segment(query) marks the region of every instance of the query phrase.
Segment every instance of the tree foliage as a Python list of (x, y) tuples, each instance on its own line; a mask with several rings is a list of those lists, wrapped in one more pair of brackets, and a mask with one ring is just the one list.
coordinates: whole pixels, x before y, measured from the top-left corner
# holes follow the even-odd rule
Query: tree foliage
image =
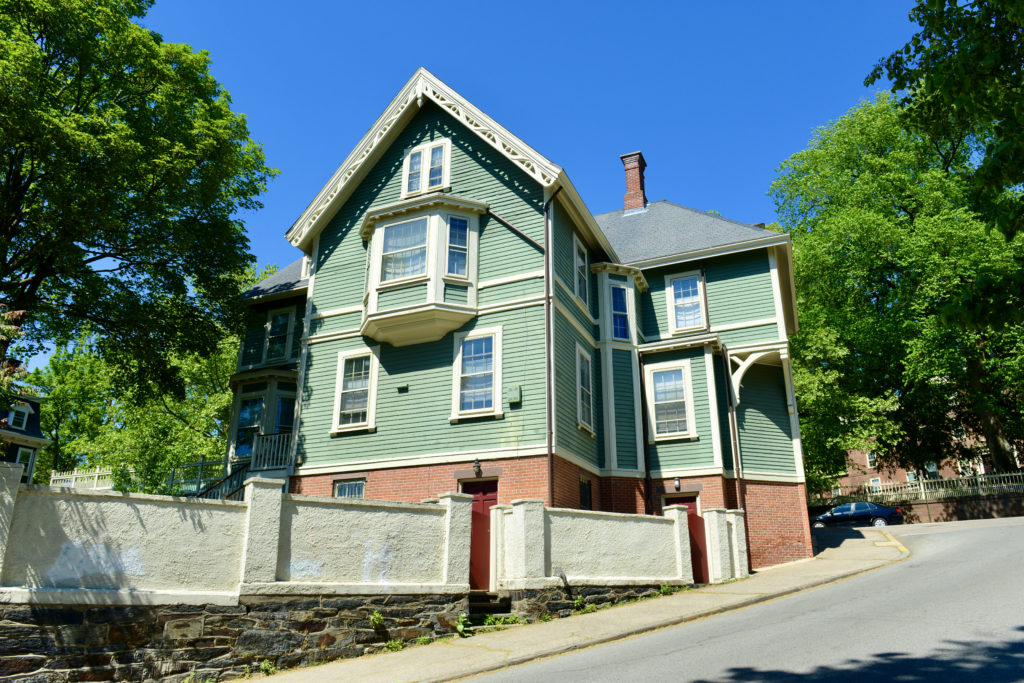
[(1002, 470), (1016, 469), (1012, 449), (1024, 446), (1024, 325), (965, 328), (948, 324), (942, 311), (966, 289), (984, 275), (1006, 276), (1024, 255), (1024, 235), (1007, 241), (965, 207), (974, 168), (972, 158), (982, 142), (966, 134), (954, 139), (936, 139), (908, 128), (904, 113), (892, 98), (881, 95), (876, 101), (862, 104), (828, 127), (818, 130), (809, 147), (783, 163), (770, 190), (782, 222), (793, 237), (800, 331), (793, 339), (793, 358), (808, 471), (818, 475), (818, 486), (844, 469), (847, 449), (870, 448), (886, 463), (918, 470), (930, 461), (973, 456), (978, 437), (984, 437), (991, 464)]
[[(256, 198), (273, 172), (265, 166), (262, 149), (250, 139), (244, 116), (231, 112), (229, 95), (209, 73), (209, 55), (183, 44), (164, 43), (160, 36), (135, 23), (153, 3), (149, 0), (0, 0), (0, 300), (12, 310), (25, 311), (23, 344), (30, 351), (48, 340), (71, 340), (86, 328), (95, 336), (95, 349), (118, 368), (117, 381), (139, 387), (157, 386), (183, 392), (180, 369), (166, 359), (215, 352), (225, 327), (233, 329), (239, 315), (237, 277), (252, 261), (239, 212), (260, 207)], [(6, 358), (9, 344), (0, 340), (0, 363)]]
[[(910, 126), (933, 138), (955, 138), (969, 130), (981, 136), (981, 144), (976, 151), (979, 161), (968, 173), (966, 201), (969, 207), (1009, 238), (1024, 230), (1024, 43), (1024, 0), (918, 0), (909, 17), (921, 27), (908, 43), (879, 62), (864, 82), (867, 86), (887, 76), (895, 92), (901, 93)], [(984, 325), (994, 320), (1024, 321), (1024, 311), (1006, 301), (1004, 293), (1011, 290), (1019, 298), (1024, 290), (1024, 261), (1015, 271), (983, 275), (947, 307), (947, 316), (963, 324)]]

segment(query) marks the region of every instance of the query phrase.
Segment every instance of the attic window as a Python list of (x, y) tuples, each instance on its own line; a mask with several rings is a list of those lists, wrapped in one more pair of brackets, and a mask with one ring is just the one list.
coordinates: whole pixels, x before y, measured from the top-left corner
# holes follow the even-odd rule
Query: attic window
[(424, 193), (441, 190), (449, 185), (450, 155), (451, 144), (449, 139), (443, 139), (422, 144), (410, 149), (404, 160), (403, 171), (402, 198)]
[(8, 417), (8, 425), (13, 429), (22, 430), (26, 429), (29, 409), (23, 405), (12, 408)]

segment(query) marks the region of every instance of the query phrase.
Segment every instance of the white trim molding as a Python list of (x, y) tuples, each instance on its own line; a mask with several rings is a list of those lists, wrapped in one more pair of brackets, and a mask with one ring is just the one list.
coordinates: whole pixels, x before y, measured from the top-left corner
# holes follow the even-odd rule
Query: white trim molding
[(331, 474), (341, 472), (354, 472), (403, 467), (470, 462), (477, 458), (482, 461), (508, 458), (542, 456), (547, 453), (546, 444), (542, 443), (509, 447), (443, 452), (385, 458), (359, 459), (345, 463), (315, 464), (299, 467), (296, 472), (296, 476), (307, 476), (317, 474)]
[[(648, 435), (649, 443), (686, 439), (693, 440), (698, 438), (695, 415), (692, 384), (691, 363), (689, 359), (684, 359), (645, 364), (645, 388), (649, 430)], [(659, 434), (657, 430), (654, 378), (656, 373), (681, 371), (683, 386), (686, 430), (668, 432)]]
[[(594, 428), (594, 403), (593, 388), (594, 370), (592, 354), (576, 342), (575, 347), (575, 365), (576, 371), (575, 378), (577, 414), (577, 427), (587, 432), (592, 436), (596, 436)], [(587, 394), (590, 417), (589, 421), (584, 419), (583, 408), (583, 392), (584, 388)], [(582, 376), (583, 364), (583, 358), (588, 371), (586, 388), (583, 385)]]
[[(475, 418), (488, 417), (503, 418), (502, 363), (502, 326), (480, 328), (458, 333), (453, 336), (453, 346), (452, 387), (450, 422), (455, 423)], [(461, 410), (461, 390), (463, 347), (464, 342), (488, 337), (492, 338), (491, 363), (492, 386), (491, 407), (477, 410)]]
[[(339, 351), (337, 359), (336, 382), (330, 432), (332, 435), (353, 432), (376, 431), (375, 412), (380, 362), (380, 346), (375, 346)], [(369, 360), (367, 387), (366, 420), (362, 422), (343, 425), (339, 423), (344, 376), (344, 369), (346, 361), (367, 356)]]

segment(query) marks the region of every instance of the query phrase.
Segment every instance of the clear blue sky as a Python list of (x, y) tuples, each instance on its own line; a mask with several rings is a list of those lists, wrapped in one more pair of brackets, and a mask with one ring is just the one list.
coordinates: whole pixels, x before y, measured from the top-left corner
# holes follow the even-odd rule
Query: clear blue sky
[(565, 168), (593, 214), (621, 208), (624, 180), (619, 154), (640, 149), (648, 160), (647, 191), (650, 200), (667, 199), (745, 222), (771, 222), (775, 211), (766, 193), (778, 163), (806, 146), (815, 128), (824, 125), (872, 94), (862, 83), (875, 61), (905, 43), (917, 27), (906, 18), (911, 0), (862, 0), (731, 2), (585, 2), (421, 3), (233, 0), (160, 0), (142, 22), (168, 40), (210, 51), (213, 74), (232, 95), (235, 111), (246, 113), (253, 138), (264, 144), (269, 165), (281, 170), (263, 197), (265, 209), (245, 217), (253, 250), (260, 264), (286, 264), (299, 255), (282, 236), (410, 76), (422, 65), (548, 158)]

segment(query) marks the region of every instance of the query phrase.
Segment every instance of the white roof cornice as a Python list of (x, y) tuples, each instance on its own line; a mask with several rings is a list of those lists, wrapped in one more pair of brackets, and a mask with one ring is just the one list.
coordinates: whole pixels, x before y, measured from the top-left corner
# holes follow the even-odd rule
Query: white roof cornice
[(420, 68), (405, 85), (358, 144), (287, 232), (286, 237), (293, 245), (307, 252), (311, 250), (312, 240), (351, 193), (369, 167), (418, 110), (425, 99), (430, 99), (542, 185), (549, 188), (558, 183), (562, 169), (544, 157), (466, 100), (424, 68)]

